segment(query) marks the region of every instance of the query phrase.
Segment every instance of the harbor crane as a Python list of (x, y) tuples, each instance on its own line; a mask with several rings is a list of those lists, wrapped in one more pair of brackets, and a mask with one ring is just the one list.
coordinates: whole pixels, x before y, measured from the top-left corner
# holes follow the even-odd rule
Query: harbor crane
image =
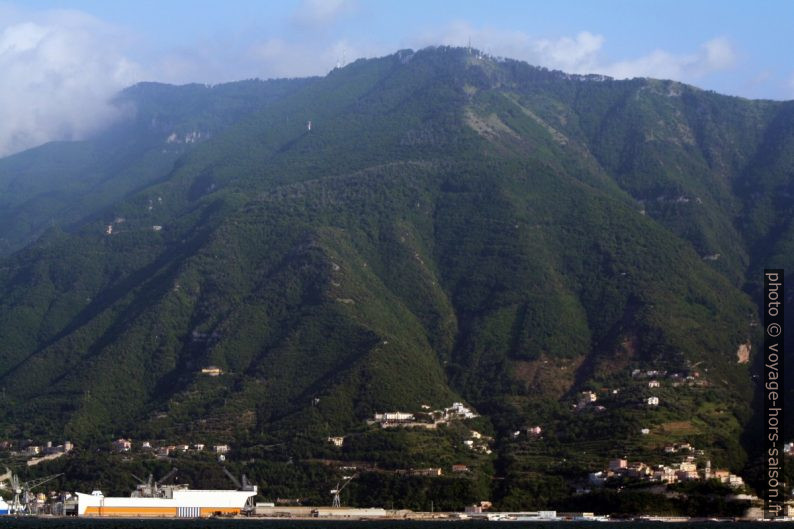
[(27, 514), (31, 513), (31, 506), (35, 499), (35, 494), (31, 493), (33, 489), (57, 478), (64, 474), (57, 474), (35, 479), (25, 482), (20, 481), (18, 474), (12, 474), (10, 481), (10, 485), (14, 496), (9, 510), (11, 514)]
[(245, 491), (256, 491), (256, 486), (250, 483), (246, 475), (242, 474), (240, 479), (238, 480), (226, 467), (222, 467), (223, 471), (232, 482), (237, 486), (238, 490)]
[[(225, 467), (222, 468), (227, 477), (236, 485), (238, 490), (243, 491), (250, 491), (257, 492), (257, 486), (250, 483), (246, 475), (243, 472), (239, 480)], [(249, 513), (254, 511), (254, 496), (250, 496), (246, 501), (246, 503), (242, 510), (245, 512)]]
[(341, 481), (338, 481), (336, 487), (329, 492), (332, 494), (332, 507), (337, 508), (341, 507), (341, 503), (340, 494), (349, 484), (356, 476), (355, 474), (351, 476), (343, 476)]
[(178, 472), (178, 468), (174, 468), (164, 476), (158, 480), (154, 482), (153, 474), (149, 474), (148, 479), (144, 480), (134, 474), (130, 474), (139, 482), (134, 495), (138, 497), (146, 497), (151, 498), (163, 496), (161, 489), (161, 486), (170, 479)]

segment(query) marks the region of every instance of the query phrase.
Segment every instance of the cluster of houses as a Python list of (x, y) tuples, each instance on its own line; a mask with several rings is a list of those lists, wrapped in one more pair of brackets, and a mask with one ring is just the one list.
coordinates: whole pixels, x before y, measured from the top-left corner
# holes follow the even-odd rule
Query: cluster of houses
[[(649, 465), (641, 461), (630, 462), (626, 459), (621, 458), (610, 460), (607, 469), (589, 474), (589, 480), (592, 485), (603, 485), (608, 482), (631, 479), (668, 484), (680, 482), (716, 479), (734, 488), (739, 488), (745, 485), (742, 478), (724, 469), (712, 470), (710, 461), (706, 461), (705, 466), (698, 468), (695, 455), (687, 455), (678, 463), (671, 465)], [(694, 453), (696, 449), (687, 443), (665, 447), (665, 453), (689, 452)]]
[[(655, 408), (662, 404), (661, 398), (654, 394), (652, 390), (661, 388), (663, 384), (675, 388), (683, 386), (694, 387), (707, 387), (710, 383), (696, 370), (691, 370), (687, 372), (674, 372), (670, 373), (666, 370), (652, 369), (643, 370), (635, 369), (631, 373), (632, 380), (640, 381), (649, 388), (651, 394), (642, 398), (637, 404), (642, 407)], [(588, 410), (597, 411), (605, 411), (606, 407), (598, 403), (598, 394), (594, 391), (581, 391), (572, 406), (573, 410), (580, 411)], [(621, 392), (621, 388), (602, 388), (602, 391), (616, 395)]]
[[(423, 411), (418, 413), (395, 411), (375, 413), (373, 419), (366, 421), (370, 424), (378, 424), (381, 428), (404, 427), (412, 427), (434, 429), (439, 425), (448, 423), (454, 420), (464, 420), (478, 417), (477, 413), (461, 402), (454, 402), (451, 406), (438, 410), (431, 410), (429, 405), (425, 404), (421, 405)], [(484, 435), (472, 429), (468, 438), (463, 441), (463, 445), (470, 450), (485, 454), (492, 454), (490, 446), (492, 438)], [(326, 438), (328, 443), (336, 447), (343, 447), (345, 442), (345, 436), (330, 436)], [(538, 426), (527, 429), (528, 435), (540, 435), (542, 429)], [(453, 472), (457, 471), (453, 467)]]
[[(578, 400), (573, 406), (574, 411), (575, 410), (581, 411), (588, 408), (597, 411), (604, 411), (606, 408), (602, 405), (594, 404), (598, 401), (598, 397), (596, 393), (592, 391), (585, 391), (580, 393)], [(642, 405), (650, 407), (658, 407), (661, 401), (658, 396), (643, 397)], [(648, 382), (648, 388), (660, 388), (660, 383), (656, 380), (652, 380)], [(620, 390), (614, 389), (611, 393), (617, 394)]]
[(434, 429), (441, 424), (445, 424), (453, 420), (471, 419), (479, 416), (471, 409), (460, 402), (455, 402), (449, 407), (438, 410), (431, 410), (431, 406), (426, 404), (420, 405), (423, 411), (419, 413), (396, 411), (380, 413), (375, 413), (372, 420), (368, 421), (371, 424), (379, 424), (382, 428), (397, 427), (414, 427)]
[(465, 446), (471, 450), (488, 455), (492, 453), (490, 445), (492, 438), (474, 430), (470, 430), (470, 438), (463, 441), (464, 446)]
[[(192, 445), (186, 444), (179, 444), (159, 446), (153, 446), (150, 441), (142, 441), (140, 447), (140, 451), (148, 451), (153, 453), (159, 457), (168, 457), (174, 454), (192, 452), (203, 452), (207, 449), (218, 455), (219, 460), (225, 460), (225, 455), (230, 451), (230, 447), (226, 444), (212, 445), (208, 447), (202, 443), (196, 443)], [(133, 443), (130, 439), (119, 438), (111, 443), (111, 448), (114, 452), (123, 453), (127, 453), (133, 451)]]
[(48, 441), (42, 445), (37, 444), (31, 441), (19, 442), (20, 450), (14, 451), (14, 441), (5, 440), (0, 442), (0, 451), (7, 451), (11, 453), (11, 456), (27, 458), (26, 462), (27, 466), (33, 466), (41, 462), (58, 458), (74, 449), (73, 443), (67, 440), (62, 444), (55, 445), (52, 441)]
[(634, 369), (631, 374), (632, 378), (637, 379), (651, 379), (648, 384), (651, 388), (660, 386), (659, 378), (668, 378), (672, 387), (690, 386), (699, 387), (705, 387), (709, 385), (708, 381), (702, 377), (700, 372), (696, 370), (692, 371), (688, 374), (680, 372), (669, 373), (665, 370), (646, 370)]

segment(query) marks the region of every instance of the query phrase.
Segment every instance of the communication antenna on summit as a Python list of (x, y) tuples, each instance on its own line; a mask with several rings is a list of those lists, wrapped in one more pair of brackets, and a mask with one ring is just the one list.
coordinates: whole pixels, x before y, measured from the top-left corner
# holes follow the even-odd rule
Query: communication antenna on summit
[(472, 48), (471, 43), (471, 38), (469, 37), (468, 39), (467, 52), (470, 56)]

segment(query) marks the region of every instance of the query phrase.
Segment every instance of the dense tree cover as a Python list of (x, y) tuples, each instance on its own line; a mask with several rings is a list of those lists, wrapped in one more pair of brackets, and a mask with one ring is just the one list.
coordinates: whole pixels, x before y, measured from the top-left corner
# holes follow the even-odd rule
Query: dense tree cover
[[(762, 267), (792, 262), (792, 105), (730, 98), (671, 82), (578, 77), (440, 47), (356, 62), (319, 80), (235, 83), (218, 87), (139, 85), (121, 96), (138, 108), (138, 118), (101, 138), (77, 144), (53, 144), (0, 161), (0, 185), (9, 190), (8, 212), (30, 202), (31, 228), (5, 247), (12, 251), (42, 232), (36, 241), (0, 260), (0, 436), (18, 438), (66, 435), (85, 446), (102, 446), (114, 435), (176, 441), (232, 441), (240, 455), (260, 461), (262, 480), (292, 460), (368, 461), (385, 470), (466, 462), (474, 467), (472, 477), (431, 480), (373, 472), (349, 490), (354, 501), (393, 501), (412, 508), (489, 496), (506, 508), (532, 508), (560, 503), (587, 472), (600, 469), (610, 456), (658, 460), (665, 442), (692, 441), (715, 462), (739, 472), (747, 463), (753, 440), (738, 441), (751, 419), (752, 365), (736, 363), (740, 343), (759, 348), (757, 298)], [(364, 423), (374, 412), (448, 406), (464, 399), (485, 416), (478, 423), (429, 431), (372, 431)], [(55, 165), (65, 167), (64, 181), (74, 181), (83, 201), (44, 231), (41, 212), (50, 208), (38, 188), (51, 186)], [(658, 410), (641, 405), (649, 393), (646, 380), (632, 377), (634, 369), (665, 371)], [(471, 428), (493, 436), (493, 455), (474, 454), (461, 447)], [(295, 494), (315, 477), (312, 470), (279, 477), (278, 494)], [(597, 391), (603, 410), (572, 408), (583, 390)], [(348, 434), (346, 448), (334, 453), (325, 437)], [(14, 174), (28, 170), (30, 186), (14, 194)], [(209, 133), (199, 143), (168, 143), (196, 131)], [(540, 438), (514, 433), (534, 424), (544, 426)], [(210, 364), (224, 369), (220, 378), (200, 374)]]

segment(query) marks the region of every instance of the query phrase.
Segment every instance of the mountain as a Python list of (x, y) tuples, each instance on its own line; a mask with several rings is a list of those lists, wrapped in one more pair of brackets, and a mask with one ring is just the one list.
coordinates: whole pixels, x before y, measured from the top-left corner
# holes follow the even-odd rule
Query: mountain
[[(453, 48), (430, 48), (352, 63), (318, 79), (235, 83), (214, 87), (137, 84), (119, 97), (132, 116), (86, 142), (49, 144), (0, 161), (4, 251), (0, 264), (0, 433), (15, 438), (63, 434), (83, 444), (106, 442), (113, 434), (165, 440), (232, 441), (240, 453), (265, 458), (364, 460), (389, 469), (469, 462), (478, 477), (467, 494), (488, 494), (505, 506), (545, 505), (612, 457), (655, 458), (667, 443), (687, 441), (704, 450), (712, 462), (741, 472), (753, 451), (753, 380), (760, 342), (758, 302), (763, 268), (793, 264), (794, 104), (727, 97), (671, 81), (575, 76)], [(434, 431), (374, 430), (365, 423), (375, 412), (448, 407), (454, 400), (471, 404), (483, 417)], [(492, 436), (492, 454), (474, 453), (461, 443), (472, 427)], [(513, 434), (531, 425), (542, 425), (542, 440)], [(327, 435), (349, 435), (343, 450), (328, 448)], [(583, 390), (597, 393), (599, 407), (577, 404)], [(221, 377), (201, 374), (209, 365), (221, 368)], [(648, 389), (648, 370), (662, 387)], [(649, 396), (659, 396), (659, 407), (646, 405)]]
[(218, 86), (192, 85), (177, 87), (153, 83), (142, 83), (121, 92), (114, 100), (120, 119), (94, 137), (80, 142), (54, 142), (0, 160), (0, 255), (6, 255), (25, 246), (53, 225), (69, 225), (83, 221), (119, 200), (146, 187), (167, 176), (177, 159), (196, 144), (211, 137), (247, 115), (276, 102), (287, 93), (310, 84), (314, 79), (248, 81)]

